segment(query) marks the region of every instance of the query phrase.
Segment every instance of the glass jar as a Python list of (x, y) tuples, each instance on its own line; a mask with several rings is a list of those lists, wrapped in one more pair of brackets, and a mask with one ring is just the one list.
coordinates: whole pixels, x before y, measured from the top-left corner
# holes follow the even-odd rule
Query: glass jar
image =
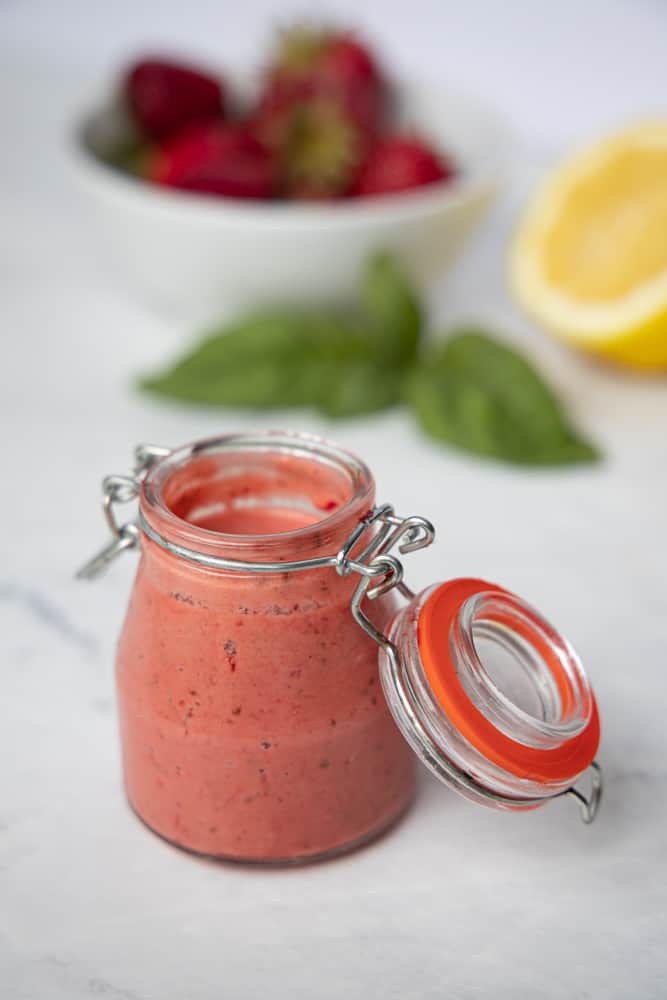
[[(322, 442), (282, 435), (233, 436), (178, 450), (150, 470), (142, 485), (139, 511), (148, 531), (118, 650), (117, 679), (126, 790), (132, 806), (149, 827), (180, 846), (209, 855), (246, 860), (281, 861), (326, 855), (361, 843), (383, 830), (403, 812), (413, 794), (413, 756), (397, 729), (379, 688), (376, 647), (349, 614), (355, 579), (338, 575), (327, 566), (305, 573), (240, 571), (205, 565), (182, 557), (157, 542), (155, 537), (203, 555), (262, 563), (310, 558), (339, 549), (374, 504), (374, 483), (368, 468), (356, 459)], [(376, 620), (386, 624), (395, 606), (389, 593), (375, 603)]]
[[(414, 783), (414, 753), (448, 785), (479, 803), (507, 809), (531, 809), (560, 794), (575, 795), (588, 822), (595, 816), (601, 789), (599, 769), (593, 760), (599, 740), (598, 709), (583, 668), (572, 648), (537, 612), (502, 588), (477, 580), (451, 580), (414, 595), (403, 582), (403, 563), (396, 557), (431, 543), (434, 528), (421, 517), (398, 518), (390, 506), (376, 507), (372, 474), (361, 460), (325, 441), (299, 433), (230, 434), (177, 449), (140, 447), (134, 476), (106, 477), (103, 505), (114, 539), (80, 574), (92, 577), (122, 549), (140, 546), (141, 557), (118, 650), (117, 680), (125, 785), (132, 808), (151, 829), (178, 846), (217, 858), (274, 863), (323, 858), (369, 841), (393, 823), (410, 804)], [(139, 523), (116, 524), (115, 505), (139, 497)], [(575, 781), (593, 763), (591, 798), (574, 789)]]

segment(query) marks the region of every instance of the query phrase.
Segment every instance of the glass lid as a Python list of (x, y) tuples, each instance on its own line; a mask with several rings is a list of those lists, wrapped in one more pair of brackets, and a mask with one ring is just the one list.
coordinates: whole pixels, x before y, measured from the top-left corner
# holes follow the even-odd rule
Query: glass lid
[[(394, 618), (380, 653), (380, 672), (384, 693), (398, 727), (422, 761), (446, 784), (478, 803), (506, 809), (529, 809), (563, 794), (575, 795), (588, 822), (593, 818), (600, 796), (600, 771), (594, 760), (601, 734), (596, 702), (583, 666), (570, 644), (529, 604), (501, 587), (476, 579), (458, 579), (431, 586), (416, 596)], [(590, 801), (573, 787), (576, 781), (593, 764)]]

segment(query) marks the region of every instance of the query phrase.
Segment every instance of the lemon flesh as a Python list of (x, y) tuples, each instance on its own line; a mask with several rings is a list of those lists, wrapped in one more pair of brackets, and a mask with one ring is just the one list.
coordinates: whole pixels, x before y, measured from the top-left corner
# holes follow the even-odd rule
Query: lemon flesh
[(653, 368), (667, 367), (667, 123), (646, 125), (619, 133), (578, 154), (546, 178), (522, 217), (510, 254), (510, 284), (519, 302), (540, 324), (573, 344), (629, 364)]

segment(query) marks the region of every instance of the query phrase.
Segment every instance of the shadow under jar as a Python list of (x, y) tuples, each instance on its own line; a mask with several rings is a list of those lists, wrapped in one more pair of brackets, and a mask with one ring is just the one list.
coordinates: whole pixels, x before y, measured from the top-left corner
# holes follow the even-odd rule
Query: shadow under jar
[[(337, 552), (374, 504), (374, 482), (366, 466), (348, 453), (306, 435), (266, 434), (222, 437), (176, 450), (146, 472), (139, 498), (142, 538), (140, 562), (118, 650), (117, 678), (125, 784), (131, 806), (150, 828), (179, 847), (220, 858), (262, 862), (285, 862), (331, 855), (370, 840), (397, 819), (413, 797), (414, 755), (393, 720), (379, 684), (377, 644), (356, 624), (349, 607), (359, 578), (338, 575), (331, 565), (302, 572), (251, 572), (206, 565), (206, 557), (266, 564), (308, 559)], [(373, 600), (372, 621), (382, 630), (397, 611), (392, 593)], [(178, 553), (181, 549), (202, 557), (201, 563)]]

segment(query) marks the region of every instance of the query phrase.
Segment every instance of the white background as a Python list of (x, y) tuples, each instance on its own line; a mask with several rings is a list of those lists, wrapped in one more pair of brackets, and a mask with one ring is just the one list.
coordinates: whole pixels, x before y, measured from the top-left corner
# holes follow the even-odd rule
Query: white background
[(432, 299), (436, 329), (462, 318), (480, 319), (519, 341), (549, 376), (577, 421), (600, 444), (607, 458), (599, 468), (524, 473), (453, 454), (423, 440), (405, 415), (394, 414), (333, 426), (309, 415), (276, 414), (273, 423), (324, 432), (364, 455), (377, 473), (380, 498), (431, 517), (438, 525), (438, 547), (414, 559), (410, 576), (416, 587), (452, 574), (480, 575), (503, 583), (535, 602), (573, 639), (593, 676), (603, 719), (607, 796), (595, 827), (583, 828), (571, 803), (561, 801), (531, 815), (501, 815), (459, 801), (425, 776), (416, 808), (389, 838), (345, 860), (297, 871), (267, 872), (211, 865), (175, 852), (144, 831), (125, 807), (119, 780), (112, 679), (113, 649), (132, 575), (133, 557), (127, 557), (94, 587), (72, 582), (71, 569), (104, 538), (96, 486), (103, 472), (126, 470), (131, 447), (140, 440), (178, 443), (226, 429), (263, 425), (259, 418), (161, 407), (130, 392), (131, 376), (157, 362), (192, 332), (143, 309), (98, 264), (66, 165), (67, 128), (89, 92), (128, 55), (165, 45), (238, 65), (254, 57), (273, 23), (302, 8), (276, 3), (0, 2), (0, 259), (3, 555), (0, 570), (2, 697), (0, 805), (0, 997), (9, 1000), (213, 1000), (410, 997), (444, 1000), (569, 998), (660, 998), (667, 995), (666, 623), (667, 383), (598, 367), (547, 341), (512, 309), (503, 286), (503, 250), (519, 200), (540, 166), (578, 140), (634, 117), (667, 109), (667, 5), (659, 1), (337, 3), (326, 8), (365, 28), (398, 71), (448, 79), (500, 104), (517, 131), (515, 176), (485, 228)]

